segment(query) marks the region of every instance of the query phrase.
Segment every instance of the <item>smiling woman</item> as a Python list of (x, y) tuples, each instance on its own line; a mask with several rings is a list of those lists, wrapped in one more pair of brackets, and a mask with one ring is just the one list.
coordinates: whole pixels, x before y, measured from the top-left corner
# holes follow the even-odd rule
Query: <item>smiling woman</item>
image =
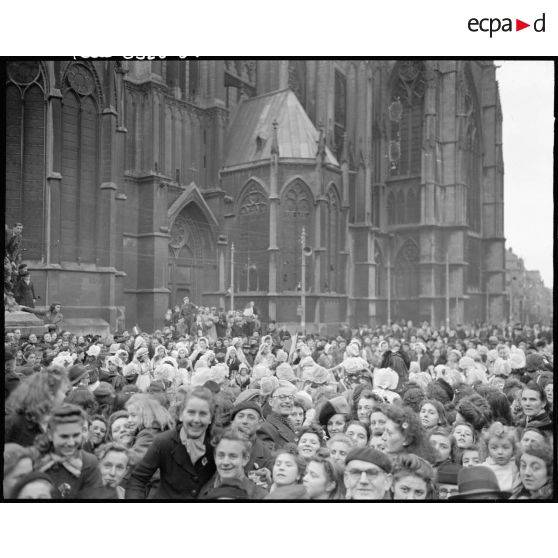
[(206, 388), (196, 387), (186, 395), (179, 412), (181, 424), (177, 427), (167, 431), (156, 437), (144, 456), (133, 471), (126, 492), (126, 499), (146, 499), (150, 481), (158, 468), (160, 472), (160, 483), (153, 496), (157, 499), (196, 499), (201, 489), (210, 479), (216, 470), (213, 452), (210, 444), (211, 434), (211, 427), (215, 412), (215, 405), (213, 393)]

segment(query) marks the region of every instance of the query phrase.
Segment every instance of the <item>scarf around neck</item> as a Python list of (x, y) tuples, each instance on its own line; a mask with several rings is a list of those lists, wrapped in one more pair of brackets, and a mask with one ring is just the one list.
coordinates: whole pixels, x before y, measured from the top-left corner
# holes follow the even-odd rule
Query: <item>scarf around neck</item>
[(38, 469), (42, 472), (46, 472), (54, 466), (58, 464), (65, 468), (65, 469), (78, 479), (81, 475), (83, 465), (83, 461), (80, 453), (73, 457), (68, 457), (60, 456), (52, 452), (47, 454), (40, 460)]
[(204, 440), (200, 438), (196, 439), (190, 439), (182, 427), (179, 434), (181, 443), (183, 444), (193, 464), (195, 465), (197, 461), (205, 455), (206, 451)]

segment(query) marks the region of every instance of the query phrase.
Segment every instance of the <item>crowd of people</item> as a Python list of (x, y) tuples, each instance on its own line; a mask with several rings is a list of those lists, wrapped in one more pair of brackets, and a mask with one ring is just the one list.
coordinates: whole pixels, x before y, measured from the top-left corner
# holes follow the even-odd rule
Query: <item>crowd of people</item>
[(164, 328), (151, 333), (121, 332), (106, 340), (98, 336), (79, 336), (64, 330), (60, 305), (50, 310), (44, 335), (22, 336), (19, 329), (5, 334), (5, 392), (4, 499), (225, 499), (348, 500), (549, 499), (553, 497), (553, 348), (551, 327), (479, 326), (434, 329), (427, 322), (416, 328), (411, 322), (378, 327), (341, 328), (337, 336), (291, 334), (271, 321), (263, 332), (253, 303), (239, 313), (219, 315), (213, 308), (199, 309), (186, 298), (181, 308), (167, 314)]

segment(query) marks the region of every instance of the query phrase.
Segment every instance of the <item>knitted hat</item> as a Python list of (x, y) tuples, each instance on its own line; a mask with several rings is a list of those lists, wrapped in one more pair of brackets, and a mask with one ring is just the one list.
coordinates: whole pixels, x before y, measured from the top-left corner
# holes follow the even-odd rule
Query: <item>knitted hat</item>
[(20, 460), (26, 457), (31, 457), (31, 453), (30, 448), (27, 448), (15, 443), (8, 443), (4, 445), (4, 478), (16, 467)]
[(235, 415), (240, 411), (246, 409), (251, 409), (257, 412), (260, 417), (263, 416), (261, 407), (256, 401), (252, 400), (246, 400), (234, 406), (232, 412), (231, 416), (231, 420), (234, 420)]
[(458, 485), (458, 473), (461, 468), (458, 464), (448, 463), (443, 465), (438, 469), (437, 476), (437, 482), (441, 484), (447, 484)]
[(276, 377), (280, 380), (286, 380), (291, 382), (296, 380), (296, 377), (292, 368), (288, 363), (282, 362), (276, 369)]
[(458, 473), (457, 478), (457, 482), (459, 489), (459, 494), (454, 496), (450, 496), (449, 500), (456, 500), (468, 496), (472, 499), (476, 496), (491, 494), (497, 495), (504, 499), (508, 497), (511, 493), (501, 491), (495, 474), (489, 467), (483, 466), (474, 466), (476, 467), (461, 468)]
[(346, 398), (342, 395), (331, 399), (325, 402), (319, 414), (318, 418), (320, 425), (325, 427), (332, 416), (339, 414), (350, 414), (350, 407), (348, 402)]
[(359, 460), (368, 462), (376, 465), (389, 474), (392, 472), (392, 461), (386, 454), (373, 448), (367, 447), (362, 447), (360, 448), (355, 448), (351, 449), (345, 458), (345, 464), (348, 465), (348, 463), (354, 460)]

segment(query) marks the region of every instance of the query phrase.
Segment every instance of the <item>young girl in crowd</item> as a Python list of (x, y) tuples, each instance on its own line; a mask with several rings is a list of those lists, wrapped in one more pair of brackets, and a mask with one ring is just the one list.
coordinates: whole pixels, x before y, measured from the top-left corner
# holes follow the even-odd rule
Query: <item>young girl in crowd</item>
[(326, 458), (314, 456), (307, 463), (305, 473), (302, 480), (302, 483), (311, 500), (344, 500), (344, 494), (342, 476), (342, 469), (333, 460)]
[(454, 437), (452, 436), (451, 431), (448, 427), (437, 427), (429, 433), (429, 441), (436, 455), (434, 465), (436, 469), (440, 468), (442, 465), (455, 462), (456, 442)]
[(487, 449), (488, 457), (483, 465), (487, 466), (493, 470), (498, 480), (500, 490), (506, 492), (513, 492), (519, 488), (520, 484), (519, 472), (514, 459), (517, 453), (518, 447), (518, 441), (516, 432), (514, 427), (508, 427), (499, 422), (495, 422), (489, 428), (484, 437), (485, 442)]
[(96, 499), (105, 497), (97, 457), (81, 449), (83, 438), (83, 427), (86, 419), (84, 411), (75, 405), (63, 404), (53, 410), (48, 423), (46, 439), (37, 441), (39, 456), (34, 465), (35, 469), (48, 474), (56, 489), (56, 498), (69, 499)]
[(300, 484), (304, 475), (306, 467), (304, 459), (299, 456), (296, 448), (287, 446), (276, 454), (273, 464), (272, 473), (272, 483), (269, 494), (265, 499), (308, 499), (308, 495), (304, 487)]
[(358, 421), (351, 421), (348, 425), (345, 431), (346, 435), (353, 440), (355, 447), (364, 447), (368, 445), (369, 439), (369, 431), (366, 425)]
[(484, 460), (482, 456), (482, 451), (481, 447), (477, 444), (473, 444), (467, 448), (462, 450), (459, 463), (460, 463), (462, 467), (467, 468), (476, 466), (481, 465)]
[(413, 454), (408, 454), (401, 457), (397, 462), (394, 467), (392, 475), (393, 477), (392, 492), (394, 500), (430, 500), (434, 499), (435, 491), (435, 472), (432, 466), (425, 460)]

